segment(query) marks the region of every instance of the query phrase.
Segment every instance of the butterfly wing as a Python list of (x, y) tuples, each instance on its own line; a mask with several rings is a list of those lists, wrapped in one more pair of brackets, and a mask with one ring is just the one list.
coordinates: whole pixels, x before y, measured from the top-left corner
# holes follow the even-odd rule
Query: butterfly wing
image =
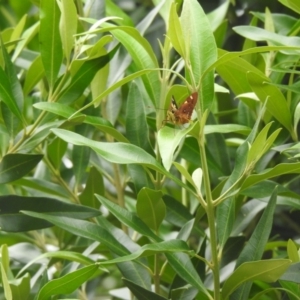
[(193, 111), (197, 102), (198, 97), (198, 93), (196, 92), (193, 93), (193, 94), (188, 97), (187, 98), (179, 108), (174, 112), (175, 122), (177, 124), (184, 124), (190, 122)]

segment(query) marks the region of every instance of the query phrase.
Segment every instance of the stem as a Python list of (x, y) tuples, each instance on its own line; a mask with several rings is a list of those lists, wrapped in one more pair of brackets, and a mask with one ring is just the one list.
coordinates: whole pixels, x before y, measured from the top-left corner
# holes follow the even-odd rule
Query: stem
[(206, 157), (204, 142), (204, 131), (200, 130), (198, 142), (200, 151), (201, 162), (203, 174), (203, 178), (205, 190), (206, 198), (206, 209), (209, 227), (212, 261), (210, 265), (214, 276), (214, 300), (220, 300), (220, 282), (219, 267), (219, 263), (217, 249), (217, 236), (215, 220), (214, 204), (213, 202), (210, 185), (210, 181), (208, 167)]
[[(114, 176), (115, 179), (114, 182), (117, 193), (117, 200), (120, 207), (125, 208), (125, 204), (124, 191), (123, 186), (121, 182), (119, 166), (117, 164), (113, 164)], [(127, 235), (128, 233), (128, 229), (126, 225), (122, 223), (121, 224), (122, 225), (122, 229)]]
[(153, 277), (155, 289), (155, 293), (158, 294), (160, 293), (160, 280), (159, 263), (159, 254), (155, 254), (154, 259), (154, 275)]

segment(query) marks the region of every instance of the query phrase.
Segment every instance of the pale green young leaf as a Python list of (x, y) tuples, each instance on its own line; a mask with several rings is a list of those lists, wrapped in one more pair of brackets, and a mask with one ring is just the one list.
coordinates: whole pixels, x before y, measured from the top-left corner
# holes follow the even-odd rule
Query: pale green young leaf
[(220, 5), (215, 9), (207, 14), (207, 17), (211, 25), (212, 31), (215, 32), (221, 25), (224, 21), (227, 13), (230, 2), (230, 0), (225, 0), (224, 3)]
[(12, 295), (14, 300), (19, 300), (28, 299), (31, 290), (30, 283), (30, 274), (28, 273), (27, 272), (24, 276), (17, 278), (14, 280), (10, 282), (11, 292), (12, 290)]
[(300, 103), (298, 103), (295, 109), (294, 114), (294, 131), (297, 132), (297, 128), (300, 118)]
[(188, 172), (187, 170), (183, 165), (179, 163), (174, 161), (173, 164), (176, 168), (186, 180), (190, 183), (196, 188), (195, 184), (192, 177)]
[(120, 25), (131, 26), (132, 26), (133, 28), (134, 24), (130, 17), (121, 9), (119, 5), (115, 4), (112, 0), (105, 0), (105, 5), (106, 15), (109, 16), (116, 16), (120, 18), (118, 19), (116, 19), (115, 22)]
[(244, 182), (241, 188), (241, 190), (243, 190), (255, 184), (264, 180), (285, 174), (294, 174), (292, 173), (299, 174), (300, 172), (300, 163), (280, 163), (282, 164), (277, 164), (275, 167), (268, 169), (261, 173), (248, 176)]
[(47, 252), (40, 255), (29, 262), (19, 271), (18, 276), (18, 277), (27, 269), (33, 264), (40, 260), (44, 259), (45, 258), (58, 258), (64, 260), (68, 260), (73, 262), (77, 262), (84, 265), (88, 265), (94, 263), (94, 261), (88, 257), (80, 253), (74, 252), (67, 250), (69, 251), (57, 251)]
[(201, 194), (201, 189), (203, 174), (203, 172), (201, 168), (197, 168), (192, 174), (192, 178), (194, 183), (194, 187), (195, 186), (198, 193), (199, 194)]
[(294, 242), (290, 239), (289, 238), (287, 245), (287, 251), (289, 259), (294, 263), (299, 262), (299, 256), (297, 247)]
[(60, 294), (70, 294), (78, 288), (84, 283), (88, 281), (96, 272), (99, 268), (97, 264), (92, 264), (94, 265), (87, 266), (56, 279), (54, 279), (45, 284), (40, 290), (37, 296), (37, 300), (48, 300), (52, 296)]
[(36, 22), (30, 27), (24, 31), (19, 42), (16, 47), (12, 57), (12, 61), (15, 61), (17, 57), (19, 57), (20, 54), (25, 47), (32, 39), (38, 32), (40, 24), (40, 22)]
[[(12, 35), (11, 33), (10, 41), (18, 40), (20, 37), (23, 31), (24, 27), (26, 23), (27, 17), (26, 13), (20, 20), (13, 30)], [(14, 45), (7, 48), (8, 53), (10, 53), (15, 47)]]
[(40, 33), (39, 31), (40, 50), (41, 56), (46, 76), (51, 89), (52, 89), (57, 78), (61, 65), (63, 56), (62, 49), (62, 45), (59, 32), (59, 28), (60, 12), (56, 1), (52, 0), (40, 0)]
[(300, 14), (300, 5), (298, 1), (296, 0), (280, 0), (278, 1), (287, 7), (293, 10), (297, 13)]
[[(139, 70), (152, 69), (157, 68), (158, 64), (157, 59), (150, 44), (135, 28), (122, 26), (114, 27), (110, 24), (101, 24), (104, 28), (112, 33), (128, 51)], [(147, 91), (148, 92), (152, 102), (156, 105), (157, 98), (159, 100), (160, 89), (160, 85), (159, 74), (156, 70), (156, 72), (152, 72), (142, 77), (144, 83)]]
[(167, 36), (169, 37), (172, 44), (175, 50), (184, 58), (186, 58), (186, 50), (184, 38), (181, 26), (181, 24), (178, 17), (176, 9), (177, 5), (174, 1), (171, 6), (169, 17), (168, 28)]
[(6, 271), (4, 268), (2, 263), (0, 261), (1, 270), (1, 274), (2, 284), (4, 291), (4, 295), (6, 300), (13, 300), (12, 296), (12, 292), (9, 283)]
[(77, 13), (75, 4), (73, 0), (56, 0), (61, 12), (60, 22), (59, 25), (60, 35), (62, 43), (64, 54), (65, 57), (67, 61), (67, 65), (69, 64), (70, 60), (70, 55), (74, 45), (74, 35), (76, 34), (77, 30)]
[[(272, 260), (260, 261), (250, 262), (246, 262), (237, 268), (234, 272), (225, 282), (222, 289), (222, 295), (224, 300), (228, 299), (229, 296), (242, 284), (249, 281), (260, 280), (267, 282), (275, 282), (287, 269), (291, 263), (291, 261), (286, 259), (274, 259)], [(248, 298), (234, 298), (237, 299), (249, 299)]]
[(273, 122), (270, 122), (261, 130), (255, 139), (249, 150), (247, 158), (247, 165), (254, 164), (257, 160), (258, 162), (259, 158), (269, 149), (266, 149), (266, 145), (267, 135), (269, 130), (272, 125)]
[(166, 126), (159, 130), (157, 140), (157, 142), (159, 146), (160, 152), (162, 158), (162, 162), (167, 171), (171, 168), (171, 167), (173, 160), (174, 153), (176, 149), (180, 144), (185, 136), (191, 131), (193, 131), (194, 127), (199, 123), (194, 123), (194, 124), (184, 129), (181, 129), (177, 130), (173, 128)]
[(145, 257), (153, 255), (159, 253), (166, 253), (183, 252), (193, 256), (194, 252), (194, 251), (189, 248), (187, 244), (184, 241), (177, 239), (173, 240), (163, 241), (162, 242), (151, 244), (147, 244), (143, 246), (137, 251), (136, 252), (129, 255), (114, 259), (106, 261), (101, 262), (100, 265), (103, 265), (114, 264), (127, 261), (134, 260), (140, 257)]
[(53, 133), (67, 142), (77, 145), (82, 146), (87, 146), (94, 150), (96, 153), (108, 161), (113, 163), (124, 164), (136, 164), (145, 166), (157, 171), (165, 175), (171, 179), (175, 182), (180, 186), (183, 187), (189, 191), (194, 192), (191, 188), (185, 184), (175, 176), (168, 172), (157, 162), (155, 158), (142, 149), (136, 146), (130, 144), (124, 143), (116, 143), (98, 142), (84, 137), (80, 135), (67, 130), (59, 129), (53, 129)]
[(194, 79), (196, 84), (201, 84), (201, 88), (199, 92), (200, 106), (202, 113), (212, 105), (214, 97), (214, 72), (210, 71), (203, 77), (205, 70), (217, 60), (217, 49), (211, 26), (206, 15), (200, 5), (198, 1), (194, 0), (184, 1), (181, 16), (181, 23), (187, 54), (188, 62), (191, 66)]

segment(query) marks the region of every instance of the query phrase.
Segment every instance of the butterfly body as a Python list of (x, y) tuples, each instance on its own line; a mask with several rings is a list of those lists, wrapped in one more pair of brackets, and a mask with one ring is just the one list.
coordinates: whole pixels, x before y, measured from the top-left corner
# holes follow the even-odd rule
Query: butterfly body
[(188, 123), (191, 121), (191, 117), (194, 109), (197, 102), (198, 97), (198, 93), (194, 92), (192, 95), (188, 96), (186, 100), (184, 101), (180, 107), (179, 108), (174, 98), (173, 96), (167, 113), (167, 119), (163, 121), (168, 122), (170, 122), (176, 125), (180, 125)]

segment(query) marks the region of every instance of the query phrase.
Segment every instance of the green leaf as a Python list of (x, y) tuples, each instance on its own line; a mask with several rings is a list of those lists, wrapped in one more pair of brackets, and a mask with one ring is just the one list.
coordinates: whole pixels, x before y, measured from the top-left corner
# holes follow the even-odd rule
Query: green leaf
[[(152, 240), (156, 242), (160, 242), (162, 240), (157, 236), (148, 228), (144, 222), (135, 215), (108, 200), (103, 197), (97, 195), (98, 200), (113, 214), (124, 224), (129, 227), (135, 230), (141, 234), (146, 236)], [(183, 253), (179, 253), (175, 254), (165, 253), (169, 263), (176, 272), (185, 280), (202, 291), (206, 294), (208, 294), (202, 282), (188, 256)]]
[(24, 31), (21, 37), (21, 39), (18, 43), (13, 54), (12, 59), (13, 63), (15, 61), (25, 47), (30, 41), (38, 32), (40, 24), (40, 22), (36, 22), (30, 27)]
[(166, 212), (166, 208), (164, 203), (162, 199), (162, 192), (160, 191), (152, 190), (148, 188), (142, 188), (138, 194), (137, 199), (136, 208), (137, 214), (145, 224), (156, 232), (157, 232), (161, 224), (164, 219)]
[[(84, 119), (84, 123), (89, 124), (112, 136), (117, 140), (121, 142), (128, 142), (128, 141), (120, 132), (115, 129), (109, 121), (100, 117), (92, 116), (86, 116), (82, 114), (78, 114), (75, 116), (80, 116), (85, 117)], [(75, 109), (72, 108), (64, 104), (58, 103), (52, 103), (40, 102), (33, 105), (35, 108), (47, 111), (65, 118), (68, 119), (76, 113)]]
[(190, 249), (186, 243), (186, 242), (183, 241), (178, 239), (176, 240), (170, 240), (157, 243), (153, 244), (149, 244), (145, 245), (142, 247), (136, 252), (129, 255), (106, 261), (101, 262), (100, 265), (114, 264), (127, 261), (134, 260), (140, 257), (145, 257), (153, 255), (159, 253), (165, 253), (182, 252), (190, 254), (188, 255), (193, 255), (194, 251)]
[(251, 130), (249, 127), (237, 124), (216, 124), (212, 125), (205, 125), (204, 130), (204, 134), (206, 135), (214, 133), (229, 133), (234, 132), (239, 133), (245, 135), (249, 134)]
[(47, 155), (53, 166), (54, 167), (57, 169), (59, 169), (62, 163), (62, 159), (66, 152), (67, 148), (67, 143), (60, 139), (54, 139), (49, 145), (47, 148)]
[(200, 291), (201, 291), (211, 299), (213, 299), (212, 298), (204, 285), (201, 280), (190, 259), (188, 255), (184, 253), (179, 253), (173, 254), (169, 253), (165, 253), (166, 258), (167, 256), (168, 262), (180, 277), (190, 284), (195, 287)]
[[(276, 205), (277, 193), (276, 189), (271, 196), (268, 204), (257, 225), (248, 242), (242, 251), (236, 263), (236, 268), (238, 268), (241, 264), (255, 261), (261, 259), (264, 251), (264, 248), (268, 240), (272, 227), (273, 220), (273, 216)], [(249, 282), (242, 285), (235, 291), (234, 295), (235, 299), (248, 299), (252, 283)], [(276, 270), (269, 270), (265, 273), (272, 273), (272, 274), (267, 274), (261, 273), (269, 277), (273, 275), (275, 276)], [(290, 261), (285, 260), (284, 267), (286, 269), (290, 263)], [(277, 271), (282, 272), (282, 261)], [(255, 277), (257, 269), (252, 269)], [(267, 262), (267, 264), (275, 261), (271, 260)], [(276, 264), (274, 262), (274, 266), (271, 269), (275, 268)], [(259, 273), (260, 271), (265, 269), (260, 269), (259, 269)]]
[(111, 251), (116, 254), (121, 256), (126, 255), (131, 253), (107, 230), (98, 225), (85, 221), (74, 218), (70, 217), (60, 216), (56, 213), (57, 214), (51, 214), (39, 213), (31, 211), (21, 211), (26, 215), (46, 220), (47, 221), (70, 232), (75, 235), (90, 239), (94, 241), (98, 241), (104, 245)]
[(262, 156), (263, 154), (267, 152), (272, 145), (274, 141), (278, 135), (280, 131), (280, 129), (272, 133), (272, 134), (268, 139), (267, 136), (268, 132), (272, 124), (272, 122), (270, 122), (261, 130), (251, 146), (248, 153), (247, 160), (247, 165), (253, 164), (257, 162)]
[(211, 26), (206, 15), (200, 5), (198, 1), (194, 0), (184, 1), (181, 16), (181, 23), (186, 49), (191, 50), (187, 52), (192, 69), (194, 78), (196, 83), (200, 83), (201, 87), (199, 94), (201, 100), (200, 105), (202, 113), (212, 105), (214, 97), (214, 74), (213, 70), (204, 75), (205, 70), (217, 60), (217, 49)]
[(129, 164), (131, 163), (142, 164), (156, 170), (162, 170), (162, 168), (153, 157), (143, 150), (133, 145), (124, 143), (115, 143), (97, 142), (93, 140), (84, 137), (80, 135), (66, 130), (60, 129), (54, 129), (53, 133), (67, 142), (71, 143), (75, 145), (83, 146), (87, 146), (91, 148), (102, 157), (111, 162), (121, 164)]
[[(164, 195), (163, 199), (167, 209), (166, 221), (180, 228), (184, 227), (189, 221), (193, 219), (193, 215), (189, 212), (188, 208), (175, 199), (167, 195)], [(195, 223), (193, 229), (196, 234), (203, 237), (205, 236), (205, 234), (203, 230), (198, 224), (199, 223)]]
[(42, 160), (43, 156), (44, 155), (38, 154), (21, 154), (17, 153), (15, 154), (9, 154), (5, 155), (0, 163), (0, 183), (6, 183), (11, 182), (20, 178), (24, 176), (28, 173)]
[(120, 25), (130, 26), (134, 27), (134, 24), (130, 17), (117, 5), (111, 0), (105, 0), (105, 4), (106, 14), (108, 16), (116, 16), (120, 18), (121, 19), (116, 19), (115, 22), (116, 23)]
[[(139, 70), (151, 69), (158, 68), (158, 64), (157, 59), (150, 44), (135, 28), (123, 26), (114, 27), (110, 24), (101, 24), (105, 29), (110, 31), (122, 44), (128, 51)], [(149, 96), (152, 102), (157, 106), (159, 104), (155, 102), (159, 99), (160, 91), (160, 83), (158, 70), (149, 74), (145, 74), (142, 78)]]
[(22, 111), (24, 104), (24, 98), (20, 81), (19, 81), (15, 67), (4, 46), (1, 39), (1, 46), (2, 54), (4, 59), (5, 67), (5, 72), (7, 75), (10, 85), (12, 94), (15, 102), (18, 107), (19, 111)]
[(105, 55), (89, 60), (85, 61), (73, 76), (70, 82), (60, 96), (59, 101), (60, 103), (69, 104), (73, 102), (79, 98), (84, 92), (98, 71), (106, 65), (113, 57), (119, 47), (115, 47), (115, 48)]
[(72, 50), (74, 43), (74, 36), (72, 35), (75, 35), (77, 31), (77, 12), (76, 7), (74, 1), (70, 0), (60, 0), (56, 2), (58, 4), (61, 11), (60, 26), (59, 25), (61, 39), (65, 58), (67, 59), (67, 66), (70, 59), (70, 54)]
[(30, 177), (24, 177), (16, 181), (14, 181), (14, 185), (21, 187), (25, 189), (33, 189), (51, 197), (55, 197), (58, 199), (66, 200), (69, 199), (70, 194), (61, 186), (57, 184), (50, 182), (48, 181), (50, 180), (46, 180)]
[(150, 228), (138, 217), (125, 209), (117, 205), (103, 197), (99, 195), (96, 195), (97, 199), (117, 218), (124, 224), (140, 233), (141, 234), (147, 237), (156, 242), (160, 242), (161, 240), (158, 236), (154, 234)]
[(7, 106), (11, 112), (13, 114), (20, 120), (24, 119), (23, 118), (19, 108), (14, 98), (12, 90), (12, 86), (8, 76), (6, 74), (0, 66), (0, 101), (3, 101)]
[[(246, 262), (239, 266), (234, 272), (225, 282), (222, 289), (222, 295), (225, 300), (231, 295), (234, 290), (242, 284), (248, 281), (261, 280), (267, 282), (274, 282), (279, 279), (279, 278), (285, 271), (289, 266), (291, 264), (290, 260), (284, 259), (271, 259), (273, 260), (249, 262)], [(238, 299), (249, 299), (247, 298), (240, 298)]]
[(83, 146), (87, 146), (91, 148), (98, 154), (109, 162), (121, 164), (137, 164), (145, 166), (155, 170), (167, 176), (173, 180), (178, 184), (188, 190), (193, 192), (190, 188), (179, 180), (179, 179), (168, 172), (149, 154), (142, 149), (130, 144), (120, 143), (113, 143), (97, 142), (86, 138), (82, 136), (72, 132), (66, 130), (60, 129), (54, 129), (53, 132), (56, 135), (66, 141), (73, 144)]
[(215, 31), (221, 26), (225, 19), (228, 11), (228, 9), (230, 2), (231, 1), (227, 0), (222, 4), (220, 5), (215, 9), (209, 13), (207, 15), (209, 21), (211, 25), (212, 31), (216, 32)]
[(288, 241), (287, 248), (288, 256), (290, 260), (294, 263), (299, 262), (299, 256), (297, 247), (294, 242), (290, 239)]
[(37, 300), (48, 300), (50, 296), (61, 294), (69, 294), (74, 291), (84, 283), (88, 281), (96, 272), (98, 269), (98, 264), (93, 264), (70, 273), (57, 279), (54, 279), (45, 284), (40, 290), (37, 297)]
[(126, 114), (126, 136), (131, 143), (143, 149), (149, 153), (153, 155), (153, 150), (151, 145), (149, 141), (148, 134), (149, 130), (147, 125), (145, 111), (141, 93), (135, 82), (133, 82), (130, 87), (127, 99)]
[(150, 300), (148, 299), (155, 300), (167, 300), (167, 298), (161, 296), (156, 293), (150, 291), (136, 284), (136, 283), (125, 278), (123, 278), (123, 280), (126, 286), (129, 288), (133, 295), (137, 297), (137, 299), (142, 300)]
[(265, 84), (271, 81), (266, 77), (262, 75), (256, 73), (248, 72), (247, 77), (252, 89), (259, 98), (263, 104), (267, 100), (266, 106), (268, 111), (285, 127), (288, 129), (293, 137), (293, 133), (292, 118), (285, 98), (281, 92), (277, 87), (267, 84)]
[(186, 58), (186, 48), (183, 34), (180, 21), (179, 20), (176, 9), (176, 4), (174, 1), (171, 5), (171, 7), (169, 16), (168, 29), (167, 36), (169, 37), (172, 44), (175, 50), (184, 58)]
[[(76, 184), (80, 184), (83, 182), (81, 182), (84, 177), (85, 173), (90, 161), (90, 148), (77, 146), (75, 144), (72, 150), (72, 155), (73, 167), (76, 183)], [(88, 136), (90, 131), (90, 127), (85, 124), (77, 126), (77, 132), (81, 133), (84, 136)]]
[[(144, 267), (149, 265), (145, 258), (140, 258), (137, 262), (133, 261), (124, 262), (117, 265), (121, 272), (123, 276), (129, 280), (133, 281), (140, 286), (150, 290), (151, 288), (151, 283), (152, 279), (148, 269)], [(115, 226), (108, 220), (104, 217), (97, 217), (97, 223), (103, 228), (110, 232), (118, 241), (120, 243), (125, 247), (131, 252), (138, 251), (140, 248), (140, 246), (132, 241), (132, 239), (121, 229)]]
[(87, 265), (95, 263), (94, 262), (94, 261), (88, 257), (80, 253), (74, 252), (67, 250), (69, 251), (56, 251), (44, 253), (35, 258), (28, 263), (19, 271), (18, 275), (20, 275), (21, 274), (33, 264), (40, 260), (44, 259), (45, 258), (58, 258), (64, 260), (68, 260), (72, 262), (77, 262), (81, 264)]
[(57, 78), (62, 61), (63, 56), (62, 53), (62, 44), (60, 39), (59, 28), (60, 12), (56, 0), (40, 0), (40, 29), (39, 36), (40, 48), (41, 56), (46, 76), (51, 89), (53, 87), (55, 82)]
[(28, 299), (31, 290), (30, 283), (30, 277), (29, 273), (28, 273), (21, 277), (10, 281), (10, 285), (12, 293), (13, 299), (15, 300), (19, 300)]
[(181, 174), (183, 176), (184, 176), (187, 181), (194, 186), (195, 190), (197, 190), (197, 186), (196, 186), (194, 181), (192, 177), (187, 170), (185, 166), (181, 165), (180, 163), (174, 162), (173, 163), (173, 164), (176, 168)]
[(98, 210), (82, 206), (59, 201), (55, 199), (43, 197), (28, 197), (13, 195), (8, 195), (4, 196), (0, 196), (0, 207), (1, 211), (0, 218), (0, 223), (2, 230), (9, 232), (19, 232), (39, 229), (52, 226), (49, 222), (26, 216), (19, 212), (23, 210), (37, 212), (49, 213), (50, 214), (67, 216), (80, 219), (94, 217), (100, 214)]
[(6, 271), (3, 266), (2, 262), (0, 262), (1, 270), (1, 276), (2, 284), (4, 291), (4, 295), (6, 300), (13, 300), (12, 296), (12, 292), (9, 284)]
[(86, 206), (98, 209), (99, 207), (99, 203), (96, 199), (95, 194), (97, 194), (104, 195), (105, 189), (102, 175), (95, 167), (91, 167), (87, 181), (85, 187), (83, 191), (80, 195), (79, 197), (80, 201), (81, 204)]
[(154, 189), (154, 185), (152, 181), (149, 176), (149, 175), (141, 165), (137, 165), (131, 164), (133, 165), (128, 165), (127, 167), (129, 175), (134, 184), (136, 195), (142, 188), (147, 187), (151, 189)]
[[(10, 39), (10, 41), (14, 41), (19, 39), (26, 23), (27, 19), (27, 15), (25, 13), (20, 20), (13, 30)], [(12, 49), (16, 46), (13, 45), (13, 46), (8, 47), (8, 52), (10, 53)]]
[[(258, 27), (252, 26), (238, 26), (233, 28), (234, 31), (243, 36), (249, 39), (256, 41), (266, 41), (272, 43), (272, 45), (281, 46), (279, 45), (286, 46), (291, 46), (300, 47), (300, 38), (295, 36), (285, 36), (280, 34), (274, 33), (264, 29)], [(299, 54), (299, 51), (295, 51), (294, 54)], [(286, 52), (284, 53), (291, 54), (291, 52), (290, 52)]]
[(267, 169), (263, 172), (258, 174), (254, 174), (247, 177), (243, 184), (241, 188), (241, 190), (243, 190), (255, 184), (267, 179), (285, 174), (291, 174), (296, 173), (296, 174), (300, 173), (300, 163), (281, 163), (283, 164), (278, 164), (273, 168)]
[(300, 14), (300, 6), (298, 1), (296, 0), (279, 0), (279, 2), (291, 9), (295, 11), (296, 13)]
[[(281, 291), (287, 294), (288, 294), (290, 300), (299, 300), (298, 294), (298, 285), (296, 285), (293, 291), (291, 291), (287, 288), (273, 288), (265, 289), (262, 291), (258, 293), (253, 297), (252, 296), (251, 300), (259, 300), (263, 298), (261, 297), (268, 294), (269, 293), (273, 293), (269, 296), (272, 297), (278, 297), (274, 295), (277, 295), (276, 291), (280, 292)], [(289, 287), (291, 286), (290, 284)]]
[(184, 137), (191, 131), (192, 131), (195, 126), (199, 123), (194, 123), (193, 125), (186, 128), (182, 130), (176, 130), (173, 128), (166, 126), (159, 130), (157, 138), (157, 142), (159, 146), (160, 154), (162, 158), (162, 162), (167, 171), (168, 170), (170, 169), (173, 161), (173, 156), (176, 149), (181, 142)]
[(39, 127), (19, 146), (19, 150), (25, 151), (27, 152), (31, 151), (36, 147), (42, 143), (51, 133), (51, 129), (56, 128), (60, 126), (64, 123), (66, 123), (66, 122), (58, 120), (57, 121), (51, 122), (47, 122)]
[(25, 96), (29, 94), (38, 82), (41, 80), (45, 73), (44, 68), (42, 61), (42, 59), (40, 55), (38, 55), (33, 61), (28, 69), (23, 88), (23, 92)]
[[(234, 198), (230, 196), (230, 198), (220, 204), (217, 208), (217, 221), (218, 239), (221, 246), (225, 245), (226, 241), (230, 235), (232, 230), (235, 212)], [(247, 142), (244, 142), (238, 149), (236, 153), (236, 157), (234, 169), (223, 187), (222, 194), (230, 192), (229, 189), (234, 190), (238, 188), (238, 184), (242, 177), (245, 171), (247, 155), (249, 150)]]

